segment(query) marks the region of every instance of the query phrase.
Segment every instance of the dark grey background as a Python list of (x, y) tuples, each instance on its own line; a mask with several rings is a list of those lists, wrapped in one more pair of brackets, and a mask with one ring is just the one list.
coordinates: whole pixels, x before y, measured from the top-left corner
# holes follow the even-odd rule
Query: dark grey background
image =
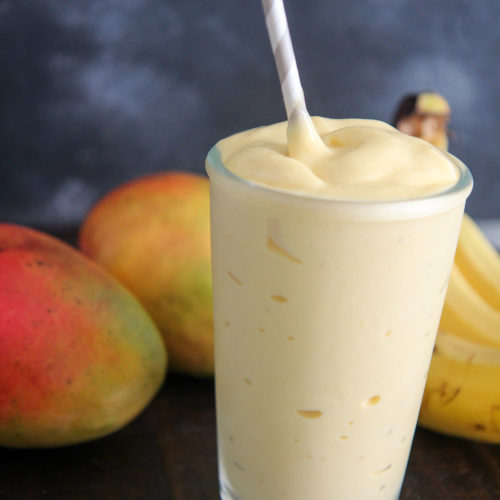
[[(284, 119), (284, 111), (259, 0), (0, 0), (0, 220), (58, 229), (77, 226), (88, 209), (103, 194), (120, 183), (148, 172), (173, 169), (203, 172), (205, 153), (216, 140), (239, 130)], [(453, 136), (450, 150), (468, 164), (477, 182), (466, 209), (475, 217), (500, 217), (500, 2), (496, 0), (463, 1), (457, 0), (286, 0), (290, 26), (310, 113), (336, 117), (371, 117), (389, 121), (400, 97), (409, 92), (432, 89), (443, 93), (451, 103)]]

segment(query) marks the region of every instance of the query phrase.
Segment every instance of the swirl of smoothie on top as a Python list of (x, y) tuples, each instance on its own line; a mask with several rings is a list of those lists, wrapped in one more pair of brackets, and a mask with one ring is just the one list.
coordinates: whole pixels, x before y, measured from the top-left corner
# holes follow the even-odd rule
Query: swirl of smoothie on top
[[(223, 164), (233, 173), (239, 177), (267, 187), (303, 195), (321, 198), (372, 201), (422, 198), (442, 192), (455, 185), (459, 178), (459, 172), (447, 154), (423, 140), (403, 134), (384, 122), (364, 119), (335, 119), (312, 117), (312, 121), (321, 139), (321, 144), (299, 143), (303, 130), (287, 130), (288, 122), (282, 122), (241, 132), (219, 141), (218, 146)], [(289, 155), (289, 141), (295, 141), (294, 156)]]

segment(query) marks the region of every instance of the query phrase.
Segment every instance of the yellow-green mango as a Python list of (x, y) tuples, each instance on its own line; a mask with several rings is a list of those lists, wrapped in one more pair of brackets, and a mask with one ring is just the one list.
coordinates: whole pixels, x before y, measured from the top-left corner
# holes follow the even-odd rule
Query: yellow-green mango
[(108, 194), (93, 207), (83, 224), (80, 232), (79, 243), (81, 250), (110, 272), (137, 296), (158, 326), (166, 342), (169, 358), (169, 370), (197, 376), (212, 376), (214, 371), (214, 353), (210, 251), (209, 184), (206, 177), (188, 173), (168, 172), (143, 177), (122, 185)]

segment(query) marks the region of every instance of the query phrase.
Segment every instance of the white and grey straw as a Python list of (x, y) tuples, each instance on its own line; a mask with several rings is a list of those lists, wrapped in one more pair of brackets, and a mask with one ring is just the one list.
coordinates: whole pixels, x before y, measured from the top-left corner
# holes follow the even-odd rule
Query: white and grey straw
[(304, 94), (301, 84), (288, 26), (283, 0), (262, 0), (262, 3), (265, 15), (266, 24), (277, 69), (288, 119), (302, 114), (306, 109)]
[(297, 159), (307, 158), (310, 154), (322, 151), (324, 144), (315, 128), (306, 108), (304, 93), (301, 84), (290, 36), (284, 7), (283, 0), (262, 0), (268, 32), (277, 68), (288, 119), (288, 154)]

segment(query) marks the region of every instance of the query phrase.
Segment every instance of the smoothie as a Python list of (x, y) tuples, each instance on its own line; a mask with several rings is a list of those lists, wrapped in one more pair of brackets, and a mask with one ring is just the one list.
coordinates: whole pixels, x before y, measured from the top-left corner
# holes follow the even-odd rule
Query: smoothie
[(312, 118), (322, 142), (310, 148), (295, 147), (291, 157), (286, 122), (237, 134), (219, 142), (208, 155), (207, 169), (210, 176), (216, 358), (216, 385), (219, 470), (222, 499), (246, 500), (394, 500), (398, 497), (406, 466), (457, 241), (466, 198), (473, 186), (469, 172), (459, 161), (420, 140), (403, 135), (384, 123), (365, 120), (335, 120)]

